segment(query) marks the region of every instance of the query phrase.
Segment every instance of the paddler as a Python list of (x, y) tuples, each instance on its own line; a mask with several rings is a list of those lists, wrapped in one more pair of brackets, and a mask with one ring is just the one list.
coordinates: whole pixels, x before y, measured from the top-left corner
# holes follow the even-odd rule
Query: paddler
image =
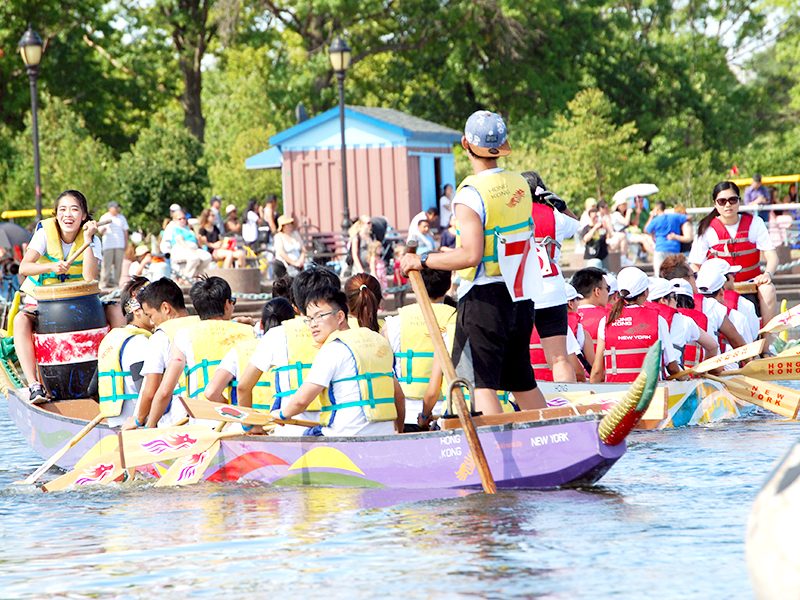
[[(564, 239), (573, 237), (581, 224), (558, 196), (547, 189), (539, 174), (534, 171), (526, 171), (521, 174), (529, 184), (533, 199), (532, 215), (535, 225), (535, 241), (541, 269), (543, 292), (535, 298), (535, 327), (531, 343), (541, 347), (550, 375), (550, 380), (558, 382), (576, 382), (576, 373), (567, 344), (568, 322), (567, 300), (565, 294), (565, 281), (559, 263), (561, 256), (561, 245)], [(534, 366), (534, 375), (539, 378)]]
[[(701, 270), (697, 275), (696, 286), (703, 299), (703, 312), (708, 315), (712, 309), (717, 310), (721, 309), (727, 312), (726, 317), (733, 325), (736, 331), (741, 333), (744, 344), (755, 341), (755, 337), (749, 337), (747, 321), (743, 314), (736, 310), (725, 306), (722, 302), (724, 295), (725, 276), (713, 269)], [(719, 338), (721, 352), (725, 352), (733, 347), (723, 334)]]
[[(24, 308), (14, 317), (14, 345), (23, 372), (28, 383), (29, 399), (32, 404), (41, 404), (48, 401), (45, 391), (37, 376), (37, 366), (33, 344), (34, 314), (37, 304), (31, 293), (38, 286), (77, 280), (92, 281), (97, 278), (99, 262), (103, 259), (100, 238), (96, 236), (98, 226), (89, 212), (85, 196), (77, 190), (68, 190), (59, 195), (55, 204), (55, 217), (45, 219), (39, 223), (19, 267), (19, 275), (26, 277), (20, 289), (24, 292)], [(69, 266), (68, 262), (84, 245), (84, 240), (91, 240), (91, 251), (85, 252)]]
[(732, 265), (720, 258), (711, 258), (703, 263), (701, 270), (716, 270), (727, 278), (723, 291), (723, 296), (722, 303), (727, 307), (739, 311), (746, 319), (748, 326), (748, 334), (743, 337), (755, 340), (758, 337), (761, 326), (757, 313), (755, 304), (739, 293), (735, 291), (735, 275), (743, 268), (739, 265)]
[[(467, 121), (461, 142), (474, 172), (462, 182), (452, 202), (458, 224), (458, 235), (455, 250), (434, 254), (406, 254), (400, 263), (404, 272), (426, 268), (458, 272), (461, 277), (453, 356), (457, 374), (475, 384), (475, 409), (486, 414), (499, 414), (503, 410), (496, 390), (511, 390), (521, 410), (546, 408), (546, 402), (535, 381), (528, 351), (534, 318), (533, 300), (513, 300), (506, 281), (510, 283), (516, 296), (516, 271), (503, 275), (500, 268), (500, 253), (505, 254), (506, 246), (498, 242), (498, 232), (512, 239), (533, 235), (532, 198), (529, 186), (522, 175), (497, 167), (497, 159), (511, 152), (507, 139), (505, 122), (500, 115), (482, 110), (472, 114)], [(521, 283), (531, 283), (522, 276)], [(525, 298), (525, 291), (517, 297)]]
[[(581, 296), (577, 308), (581, 323), (592, 344), (592, 357), (594, 357), (598, 335), (597, 334), (599, 324), (601, 319), (607, 316), (609, 308), (609, 296), (611, 288), (605, 277), (605, 272), (601, 269), (594, 267), (589, 267), (576, 271), (570, 282)], [(594, 363), (592, 358), (590, 364)]]
[(590, 379), (592, 383), (609, 382), (632, 382), (640, 372), (647, 352), (657, 341), (661, 341), (662, 361), (668, 373), (673, 374), (680, 372), (680, 354), (673, 346), (667, 322), (657, 310), (645, 306), (650, 282), (648, 276), (637, 267), (627, 267), (619, 272), (618, 280), (620, 297), (611, 308), (608, 316), (601, 319), (598, 330), (597, 352)]
[[(238, 398), (236, 388), (238, 381), (249, 361), (261, 338), (241, 341), (223, 357), (211, 380), (206, 387), (204, 393), (207, 400), (222, 403), (227, 403), (223, 393), (229, 386), (233, 388), (229, 395), (230, 399)], [(286, 320), (293, 319), (295, 315), (294, 307), (287, 299), (278, 297), (267, 302), (262, 310), (259, 329), (263, 334), (276, 327)], [(266, 371), (259, 379), (255, 387), (255, 396), (252, 400), (252, 408), (269, 411), (273, 405), (275, 385), (273, 371)]]
[[(273, 404), (269, 410), (280, 409), (284, 400), (293, 395), (306, 378), (320, 346), (313, 338), (309, 328), (305, 323), (304, 305), (306, 298), (313, 290), (328, 287), (339, 289), (341, 282), (336, 274), (325, 268), (312, 268), (298, 274), (292, 284), (291, 293), (295, 310), (301, 315), (284, 321), (278, 326), (273, 328), (262, 337), (238, 381), (237, 390), (238, 404), (243, 407), (256, 407), (253, 397), (253, 390), (265, 373), (274, 373), (268, 377), (275, 384)], [(308, 405), (304, 413), (295, 416), (300, 419), (319, 422), (321, 405), (319, 398)], [(277, 430), (277, 435), (302, 435), (307, 428), (286, 424)], [(260, 433), (260, 427), (256, 427), (253, 432)]]
[(145, 314), (137, 297), (141, 290), (149, 284), (149, 280), (143, 277), (133, 277), (123, 288), (120, 298), (127, 324), (124, 328), (113, 328), (101, 341), (98, 352), (98, 385), (100, 410), (110, 427), (121, 427), (127, 419), (134, 416), (136, 404), (143, 381), (142, 371), (147, 351), (147, 343), (153, 328), (150, 318)]
[[(141, 372), (145, 379), (136, 408), (136, 413), (123, 425), (122, 430), (135, 429), (146, 425), (154, 397), (158, 389), (169, 361), (172, 340), (178, 330), (199, 321), (199, 317), (189, 315), (186, 309), (182, 289), (173, 281), (165, 277), (157, 280), (139, 291), (137, 298), (145, 314), (151, 321), (154, 331), (148, 340), (143, 368)], [(159, 420), (159, 427), (169, 427), (185, 416), (185, 412), (179, 402), (172, 402)]]
[[(777, 314), (777, 305), (776, 294), (772, 279), (778, 265), (778, 256), (766, 225), (759, 216), (746, 213), (740, 214), (740, 192), (737, 185), (729, 181), (722, 181), (715, 186), (712, 195), (714, 207), (710, 214), (699, 222), (697, 236), (693, 243), (689, 261), (695, 271), (699, 271), (702, 264), (709, 258), (720, 258), (732, 265), (743, 267), (735, 275), (735, 281), (752, 281), (756, 284), (761, 316), (765, 324)], [(766, 268), (762, 274), (760, 263), (760, 255), (762, 251), (766, 260)], [(769, 340), (769, 333), (764, 335)]]
[[(415, 432), (428, 430), (433, 413), (441, 414), (442, 396), (440, 391), (433, 409), (426, 413), (423, 407), (423, 401), (432, 371), (434, 359), (434, 348), (419, 304), (415, 303), (400, 307), (398, 316), (388, 316), (384, 327), (381, 332), (391, 345), (394, 355), (394, 372), (403, 390), (405, 397), (405, 432)], [(455, 325), (456, 309), (453, 302), (448, 304), (446, 295), (451, 285), (452, 272), (432, 269), (422, 269), (421, 276), (444, 338), (449, 325)]]
[(347, 302), (344, 293), (337, 288), (328, 287), (312, 291), (306, 298), (304, 310), (307, 324), (316, 343), (321, 345), (305, 380), (295, 393), (283, 401), (281, 409), (272, 411), (273, 416), (280, 419), (291, 418), (304, 412), (310, 403), (320, 396), (321, 402), (320, 425), (309, 429), (305, 434), (326, 436), (385, 435), (403, 431), (404, 413), (404, 397), (399, 384), (393, 375), (393, 355), (389, 343), (379, 334), (365, 327), (351, 329), (347, 321)]
[(568, 322), (569, 328), (575, 338), (579, 352), (570, 355), (570, 360), (574, 366), (578, 381), (584, 381), (588, 380), (595, 357), (594, 344), (590, 336), (586, 332), (581, 320), (581, 315), (578, 309), (580, 300), (584, 298), (576, 289), (572, 284), (565, 283), (568, 313)]
[(190, 398), (205, 399), (203, 392), (206, 385), (211, 379), (220, 361), (228, 351), (238, 343), (248, 339), (255, 339), (255, 333), (252, 327), (232, 321), (236, 301), (232, 297), (231, 288), (225, 280), (219, 277), (203, 278), (192, 286), (189, 294), (194, 308), (200, 318), (199, 322), (180, 329), (176, 333), (171, 346), (169, 362), (160, 385), (155, 395), (148, 419), (147, 427), (156, 427), (165, 410), (169, 407), (173, 395), (177, 392)]

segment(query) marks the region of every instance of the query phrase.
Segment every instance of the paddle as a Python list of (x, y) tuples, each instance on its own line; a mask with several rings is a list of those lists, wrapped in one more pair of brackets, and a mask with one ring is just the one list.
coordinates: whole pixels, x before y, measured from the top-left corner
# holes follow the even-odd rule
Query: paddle
[(800, 402), (800, 392), (781, 386), (748, 377), (740, 376), (729, 378), (722, 378), (710, 375), (704, 375), (710, 379), (723, 383), (737, 398), (791, 419), (796, 419)]
[(695, 374), (704, 373), (731, 363), (736, 362), (757, 356), (762, 353), (766, 340), (762, 338), (744, 346), (741, 346), (725, 353), (710, 358), (700, 363), (692, 368), (686, 369), (670, 376), (666, 379), (671, 380), (690, 374)]
[(28, 477), (25, 480), (13, 482), (14, 485), (30, 485), (37, 481), (42, 474), (48, 470), (97, 425), (104, 417), (100, 413), (91, 421), (62, 448)]
[(306, 427), (314, 427), (320, 424), (316, 422), (294, 419), (275, 419), (268, 414), (231, 405), (195, 399), (186, 399), (181, 396), (181, 400), (184, 405), (188, 414), (193, 418), (213, 420), (227, 422), (236, 422), (246, 425), (266, 425), (272, 423), (296, 425)]
[(199, 454), (206, 450), (217, 440), (228, 437), (241, 436), (243, 432), (216, 432), (202, 425), (166, 428), (146, 429), (139, 429), (120, 432), (119, 437), (119, 445), (123, 468), (129, 468), (183, 457), (193, 454)]
[(782, 355), (751, 361), (739, 369), (724, 371), (723, 376), (744, 375), (762, 380), (800, 380), (800, 357), (796, 353), (792, 355)]
[(81, 246), (79, 250), (67, 261), (67, 266), (71, 266), (76, 259), (88, 248), (91, 246), (92, 242), (90, 239), (89, 241), (85, 242), (83, 246)]
[(796, 327), (800, 326), (800, 303), (798, 305), (773, 317), (758, 333), (778, 333)]
[[(448, 384), (457, 378), (454, 366), (447, 350), (429, 297), (419, 271), (411, 271), (407, 274), (426, 323), (431, 340), (434, 346), (434, 352), (439, 361)], [(496, 493), (497, 489), (474, 425), (471, 414), (466, 404), (462, 389), (454, 386), (452, 396), (456, 406), (456, 411), (473, 457), (478, 468), (484, 492), (490, 494)], [(406, 246), (409, 253), (415, 254), (418, 243), (414, 240), (410, 240)]]
[(220, 441), (216, 440), (212, 445), (202, 452), (183, 457), (176, 459), (170, 467), (161, 477), (156, 483), (154, 487), (160, 487), (192, 484), (200, 480), (208, 467), (219, 450), (220, 445)]
[(124, 471), (118, 451), (115, 451), (102, 455), (49, 482), (42, 487), (43, 491), (59, 491), (71, 485), (81, 485), (106, 484), (114, 481), (122, 475)]

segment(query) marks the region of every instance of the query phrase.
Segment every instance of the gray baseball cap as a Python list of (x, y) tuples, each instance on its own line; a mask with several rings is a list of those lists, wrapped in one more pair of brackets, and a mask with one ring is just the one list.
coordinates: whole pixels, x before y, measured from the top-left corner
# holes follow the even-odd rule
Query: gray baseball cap
[(490, 111), (480, 110), (472, 114), (467, 121), (464, 135), (471, 150), (478, 156), (485, 158), (495, 158), (508, 155), (511, 151), (507, 138), (507, 132), (505, 122), (501, 116)]

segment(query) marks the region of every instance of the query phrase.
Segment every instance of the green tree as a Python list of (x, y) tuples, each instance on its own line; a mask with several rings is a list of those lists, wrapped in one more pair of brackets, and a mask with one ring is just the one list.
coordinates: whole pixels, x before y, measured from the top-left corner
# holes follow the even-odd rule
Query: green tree
[(175, 123), (174, 114), (170, 115), (162, 112), (154, 116), (151, 126), (141, 133), (137, 142), (130, 151), (121, 157), (118, 170), (118, 199), (132, 224), (152, 233), (159, 230), (163, 219), (169, 215), (169, 206), (176, 202), (196, 216), (204, 205), (204, 195), (209, 182), (206, 168), (202, 161), (203, 149), (199, 141), (183, 126)]

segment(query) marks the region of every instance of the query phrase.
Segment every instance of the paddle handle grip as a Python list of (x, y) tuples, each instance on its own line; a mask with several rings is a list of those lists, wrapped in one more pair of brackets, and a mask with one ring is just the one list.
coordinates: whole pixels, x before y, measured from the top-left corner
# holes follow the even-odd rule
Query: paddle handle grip
[[(446, 347), (428, 294), (421, 277), (419, 271), (409, 271), (408, 276), (427, 326), (430, 338), (434, 346), (434, 352), (440, 363), (443, 373), (448, 384), (456, 378), (456, 372), (449, 353)], [(461, 387), (455, 387), (452, 396), (455, 403), (458, 417), (479, 472), (484, 492), (490, 494), (496, 493), (497, 489), (487, 461), (470, 412), (468, 408)], [(418, 244), (414, 239), (407, 243), (407, 251), (412, 254), (416, 254)]]
[(83, 246), (67, 261), (67, 266), (71, 266), (74, 262), (85, 250), (91, 246), (92, 242), (90, 239), (89, 241), (85, 242)]

